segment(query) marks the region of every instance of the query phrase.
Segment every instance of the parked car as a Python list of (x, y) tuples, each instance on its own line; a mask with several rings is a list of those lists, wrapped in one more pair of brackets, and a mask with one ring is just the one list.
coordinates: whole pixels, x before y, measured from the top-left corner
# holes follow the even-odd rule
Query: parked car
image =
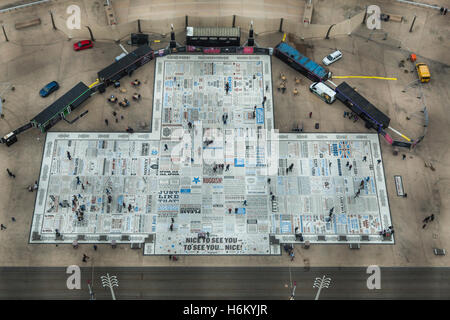
[(78, 42), (77, 42), (73, 44), (73, 47), (75, 51), (78, 51), (90, 48), (94, 47), (93, 46), (93, 42), (90, 40), (83, 40)]
[(59, 89), (59, 84), (55, 81), (53, 81), (49, 83), (42, 88), (39, 93), (41, 97), (46, 97), (52, 93), (53, 92)]
[(325, 65), (329, 65), (342, 58), (342, 52), (338, 50), (335, 51), (324, 58), (322, 61)]

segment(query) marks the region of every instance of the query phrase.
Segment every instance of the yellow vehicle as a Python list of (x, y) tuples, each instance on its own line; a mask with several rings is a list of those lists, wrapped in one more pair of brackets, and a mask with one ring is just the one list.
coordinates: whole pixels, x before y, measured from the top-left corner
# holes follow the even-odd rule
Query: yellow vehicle
[(416, 63), (416, 68), (420, 82), (429, 82), (430, 80), (430, 73), (429, 69), (427, 65), (423, 63), (418, 63), (417, 65)]

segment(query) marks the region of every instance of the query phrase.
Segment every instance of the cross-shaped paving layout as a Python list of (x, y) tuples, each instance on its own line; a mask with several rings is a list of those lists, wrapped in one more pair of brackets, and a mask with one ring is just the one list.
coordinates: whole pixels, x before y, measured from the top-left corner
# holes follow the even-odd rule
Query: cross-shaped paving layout
[(384, 240), (378, 233), (391, 225), (388, 200), (378, 135), (364, 133), (358, 134), (278, 134), (274, 129), (270, 55), (170, 55), (156, 59), (152, 129), (151, 133), (48, 133), (45, 147), (30, 239), (30, 243), (70, 243), (74, 241), (92, 243), (144, 243), (144, 254), (241, 254), (248, 255), (280, 254), (280, 243), (300, 242), (298, 234), (311, 243), (393, 243), (393, 238)]

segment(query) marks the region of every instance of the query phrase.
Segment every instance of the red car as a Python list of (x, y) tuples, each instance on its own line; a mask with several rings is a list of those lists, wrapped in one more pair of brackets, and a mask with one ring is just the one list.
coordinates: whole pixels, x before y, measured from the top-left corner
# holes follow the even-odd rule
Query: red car
[(83, 40), (78, 42), (77, 42), (73, 44), (73, 47), (75, 51), (78, 51), (90, 48), (94, 47), (93, 46), (93, 42), (90, 40)]

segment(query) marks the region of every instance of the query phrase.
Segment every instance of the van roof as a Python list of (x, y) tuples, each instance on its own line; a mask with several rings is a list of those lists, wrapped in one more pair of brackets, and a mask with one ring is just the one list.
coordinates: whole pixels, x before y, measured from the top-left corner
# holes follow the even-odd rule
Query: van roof
[(430, 77), (430, 73), (429, 69), (427, 65), (422, 63), (420, 63), (416, 65), (420, 74), (424, 77)]
[(312, 88), (313, 86), (318, 88), (331, 97), (333, 97), (336, 93), (335, 91), (328, 86), (322, 82), (316, 82), (311, 85)]

